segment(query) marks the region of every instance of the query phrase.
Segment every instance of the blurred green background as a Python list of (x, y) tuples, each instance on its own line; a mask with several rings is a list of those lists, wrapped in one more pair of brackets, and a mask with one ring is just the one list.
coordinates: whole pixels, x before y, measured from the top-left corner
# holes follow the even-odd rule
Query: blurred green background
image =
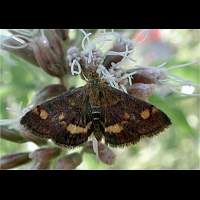
[[(113, 149), (117, 155), (115, 164), (111, 166), (103, 164), (96, 160), (96, 157), (90, 154), (85, 154), (83, 162), (77, 169), (199, 169), (200, 163), (200, 97), (181, 96), (178, 94), (173, 94), (166, 97), (162, 97), (155, 95), (150, 98), (150, 102), (162, 109), (171, 118), (173, 125), (168, 129), (157, 136), (150, 138), (142, 139), (138, 144), (123, 148)], [(5, 108), (14, 108), (20, 104), (24, 107), (29, 103), (36, 92), (49, 84), (59, 83), (58, 79), (50, 76), (40, 69), (30, 64), (22, 59), (7, 52), (1, 50), (0, 59), (1, 74), (0, 85), (0, 119), (14, 118), (16, 113)], [(190, 62), (194, 60), (200, 62), (200, 30), (164, 30), (155, 29), (150, 35), (142, 44), (137, 47), (133, 57), (138, 65), (158, 65), (166, 61), (168, 66), (176, 65)], [(30, 142), (23, 144), (18, 144), (0, 139), (0, 155), (2, 156), (11, 153), (27, 151), (31, 151), (38, 147)], [(194, 83), (200, 84), (200, 64), (194, 64), (185, 68), (173, 70), (174, 74), (188, 80), (190, 80)], [(132, 38), (138, 30), (124, 29), (116, 30)], [(70, 33), (72, 38), (76, 41), (76, 45), (80, 46), (82, 35), (72, 31)], [(76, 78), (74, 84), (78, 86), (83, 83)], [(0, 30), (2, 35), (6, 34), (7, 30)], [(200, 90), (196, 88), (195, 92), (200, 94)], [(192, 92), (189, 89), (188, 93)], [(27, 168), (25, 166), (20, 168)], [(91, 31), (96, 32), (96, 30)]]

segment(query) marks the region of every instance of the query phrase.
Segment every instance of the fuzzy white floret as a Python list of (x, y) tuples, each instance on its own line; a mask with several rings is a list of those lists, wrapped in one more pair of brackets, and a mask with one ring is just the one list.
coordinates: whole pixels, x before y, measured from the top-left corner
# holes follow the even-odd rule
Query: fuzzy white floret
[[(87, 63), (91, 63), (92, 59), (93, 56), (92, 51), (95, 47), (94, 48), (94, 44), (91, 43), (89, 37), (91, 34), (92, 33), (88, 33), (88, 34), (82, 29), (79, 30), (84, 34), (84, 37), (82, 41), (82, 47), (84, 51), (88, 52), (88, 58)], [(86, 49), (85, 45), (85, 41), (86, 39), (88, 43), (88, 47)]]
[(99, 65), (97, 69), (97, 72), (101, 78), (105, 80), (113, 87), (119, 89), (119, 86), (117, 82), (116, 81), (116, 77), (107, 70), (103, 65)]
[[(79, 75), (81, 72), (81, 66), (79, 62), (75, 59), (74, 59), (71, 65), (71, 71), (72, 75)], [(75, 66), (79, 67), (78, 68), (78, 71), (75, 70)]]

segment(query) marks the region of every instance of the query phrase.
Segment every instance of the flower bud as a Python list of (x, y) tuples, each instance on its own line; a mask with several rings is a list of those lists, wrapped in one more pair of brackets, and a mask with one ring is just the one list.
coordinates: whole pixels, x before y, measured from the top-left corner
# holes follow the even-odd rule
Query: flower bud
[[(60, 42), (53, 40), (50, 41), (54, 43), (55, 44), (50, 43), (47, 37), (43, 38), (42, 36), (37, 38), (34, 43), (30, 44), (32, 45), (35, 57), (41, 68), (49, 74), (53, 76), (59, 77), (63, 77), (66, 73), (65, 62), (63, 54), (63, 51), (60, 45), (61, 45)], [(54, 39), (58, 39), (58, 36), (57, 38)]]
[(14, 33), (12, 37), (8, 39), (4, 40), (2, 47), (7, 50), (14, 53), (35, 65), (40, 67), (49, 74), (61, 78), (66, 74), (66, 65), (64, 53), (64, 45), (63, 41), (65, 40), (66, 36), (66, 32), (61, 30), (53, 30), (55, 29), (45, 30), (41, 29), (29, 30), (24, 31), (19, 29), (20, 30), (9, 31)]
[(69, 31), (65, 29), (55, 29), (55, 31), (60, 38), (64, 41), (67, 41), (65, 40), (69, 39), (68, 34)]
[(61, 149), (57, 147), (50, 147), (48, 148), (44, 148), (38, 149), (31, 153), (29, 155), (30, 158), (38, 162), (47, 162), (52, 159), (56, 157), (61, 153)]
[(24, 164), (29, 162), (30, 161), (32, 160), (29, 157), (29, 153), (27, 152), (23, 153), (18, 153), (7, 155), (4, 156), (0, 158), (0, 169), (8, 169), (16, 167)]
[(101, 143), (99, 143), (98, 152), (99, 150), (99, 159), (104, 163), (108, 165), (112, 165), (114, 163), (115, 157), (116, 157), (114, 153), (108, 146)]
[(34, 65), (38, 67), (39, 67), (37, 60), (36, 60), (34, 55), (32, 46), (26, 41), (22, 40), (25, 43), (23, 44), (28, 44), (22, 48), (17, 48), (22, 45), (22, 43), (18, 41), (15, 37), (10, 37), (12, 38), (5, 39), (2, 43), (1, 48), (18, 56), (29, 62)]
[(20, 126), (20, 129), (22, 136), (26, 138), (26, 139), (31, 141), (38, 145), (43, 145), (47, 144), (47, 139), (42, 138), (35, 135), (29, 130), (27, 128)]
[(72, 63), (74, 59), (80, 60), (81, 56), (81, 54), (78, 48), (74, 46), (70, 47), (67, 51), (67, 60), (71, 63)]
[(149, 84), (137, 83), (135, 84), (134, 84), (128, 87), (127, 89), (128, 93), (139, 99), (144, 100), (142, 101), (147, 101), (149, 97), (153, 95), (153, 91), (154, 91), (155, 84)]
[(95, 154), (94, 150), (93, 149), (93, 145), (92, 141), (89, 141), (85, 143), (82, 151), (84, 153), (90, 153)]
[(167, 76), (166, 71), (165, 69), (161, 69), (154, 67), (142, 67), (142, 65), (140, 70), (138, 67), (138, 69), (134, 75), (131, 77), (133, 77), (132, 79), (132, 83), (137, 83), (152, 84), (156, 84), (161, 80), (165, 79)]
[(42, 162), (36, 162), (38, 161), (34, 162), (34, 163), (31, 168), (31, 170), (43, 170), (51, 168), (50, 167), (50, 163), (51, 165), (50, 161)]
[(67, 64), (66, 64), (68, 72), (70, 72), (71, 74), (72, 70), (71, 68), (72, 66), (72, 62), (73, 64), (75, 60), (76, 62), (77, 60), (78, 64), (81, 58), (81, 54), (78, 48), (74, 46), (70, 47), (67, 51), (67, 55), (66, 58)]
[(62, 38), (58, 35), (56, 31), (52, 29), (48, 29), (50, 30), (44, 30), (45, 35), (48, 42), (46, 43), (49, 44), (49, 48), (51, 48), (54, 53), (55, 53), (58, 58), (58, 60), (59, 60), (63, 61), (64, 64), (64, 45)]
[(71, 153), (73, 154), (69, 154), (59, 159), (56, 166), (56, 169), (67, 170), (74, 169), (81, 164), (82, 160), (82, 157), (80, 153)]
[(5, 139), (12, 142), (19, 143), (24, 143), (28, 141), (26, 138), (22, 137), (22, 135), (17, 131), (13, 129), (9, 129), (5, 127), (0, 127), (0, 138)]
[[(107, 145), (100, 143), (98, 143), (98, 156), (100, 160), (104, 163), (108, 165), (112, 165), (114, 163), (115, 157), (116, 157), (114, 153)], [(90, 153), (95, 154), (94, 149), (93, 151), (93, 146), (92, 141), (90, 141), (86, 143), (83, 150), (84, 153)]]
[(120, 62), (123, 59), (126, 52), (127, 50), (127, 57), (130, 53), (129, 52), (133, 50), (133, 41), (119, 34), (115, 34), (117, 37), (113, 45), (107, 54), (108, 54), (105, 58), (103, 64), (107, 69), (111, 67), (113, 62), (115, 64)]
[(119, 55), (107, 55), (105, 59), (104, 60), (103, 65), (108, 69), (112, 67), (112, 63), (116, 64), (116, 63), (120, 62), (123, 58), (123, 56)]
[(33, 98), (32, 102), (34, 103), (32, 104), (39, 104), (48, 99), (53, 97), (57, 96), (66, 91), (66, 90), (65, 86), (64, 86), (60, 84), (51, 84), (53, 85), (49, 85), (44, 88), (37, 93)]

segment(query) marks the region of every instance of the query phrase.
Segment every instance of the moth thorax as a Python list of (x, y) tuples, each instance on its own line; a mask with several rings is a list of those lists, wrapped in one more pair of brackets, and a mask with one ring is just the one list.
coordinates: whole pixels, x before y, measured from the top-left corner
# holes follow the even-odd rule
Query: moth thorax
[(91, 84), (90, 87), (91, 85), (89, 92), (89, 101), (91, 106), (93, 107), (97, 106), (97, 107), (101, 105), (101, 100), (100, 93), (101, 93), (99, 89), (99, 85), (98, 84), (96, 85)]
[(92, 82), (94, 80), (99, 80), (100, 79), (99, 75), (96, 71), (96, 67), (93, 67), (89, 66), (85, 69), (83, 69), (83, 73), (86, 78), (87, 78), (89, 82)]

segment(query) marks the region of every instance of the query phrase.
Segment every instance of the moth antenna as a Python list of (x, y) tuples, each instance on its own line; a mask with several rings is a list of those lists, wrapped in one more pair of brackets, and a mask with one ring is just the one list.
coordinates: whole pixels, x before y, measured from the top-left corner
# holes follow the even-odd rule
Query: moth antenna
[(126, 87), (122, 84), (120, 85), (123, 91), (128, 94)]
[(82, 74), (85, 80), (88, 81), (89, 81), (83, 72), (82, 73)]

